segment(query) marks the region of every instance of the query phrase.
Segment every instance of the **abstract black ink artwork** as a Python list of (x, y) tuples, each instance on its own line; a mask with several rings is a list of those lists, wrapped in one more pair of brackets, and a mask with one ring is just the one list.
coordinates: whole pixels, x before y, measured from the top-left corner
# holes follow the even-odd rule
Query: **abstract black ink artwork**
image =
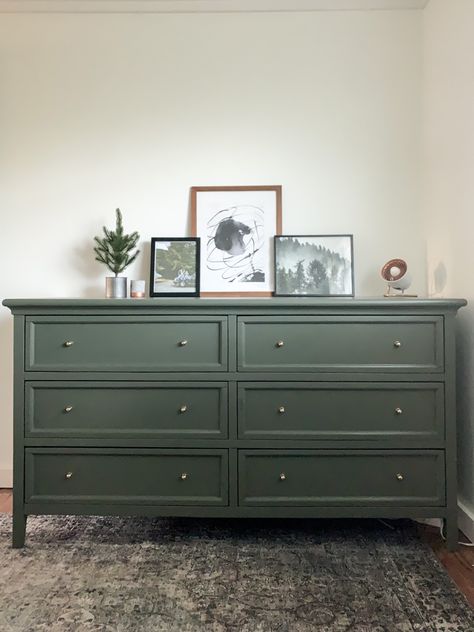
[(273, 237), (281, 228), (281, 187), (193, 187), (192, 192), (192, 212), (193, 234), (201, 238), (201, 285), (202, 293), (233, 294), (271, 294), (274, 286), (273, 263)]
[(219, 274), (224, 282), (233, 283), (237, 281), (248, 283), (265, 282), (265, 275), (263, 255), (264, 227), (264, 219), (263, 210), (257, 207), (237, 206), (232, 208), (220, 210), (209, 219), (207, 226), (207, 231), (206, 267), (215, 274)]

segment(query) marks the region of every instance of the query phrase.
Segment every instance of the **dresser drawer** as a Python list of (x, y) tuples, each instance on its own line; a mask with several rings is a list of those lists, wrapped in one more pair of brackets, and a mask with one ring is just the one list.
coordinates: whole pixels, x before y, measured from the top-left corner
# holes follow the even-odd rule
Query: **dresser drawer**
[(394, 439), (413, 440), (418, 439), (444, 441), (444, 385), (439, 383), (311, 383), (241, 383), (239, 387), (238, 414), (240, 438), (257, 439), (292, 439), (377, 441)]
[(26, 370), (33, 371), (48, 370), (77, 371), (227, 371), (227, 317), (142, 316), (135, 320), (130, 317), (83, 317), (35, 317), (27, 319), (26, 342)]
[(390, 317), (297, 317), (240, 317), (239, 325), (238, 367), (240, 371), (328, 371), (343, 372), (347, 371), (430, 372), (442, 372), (444, 368), (443, 341), (443, 317), (420, 317), (402, 316), (397, 319)]
[(239, 454), (239, 496), (241, 505), (256, 506), (309, 506), (313, 505), (330, 506), (443, 506), (445, 502), (444, 475), (444, 452), (431, 450), (421, 451), (318, 451), (301, 451), (241, 450)]
[(130, 451), (115, 449), (53, 449), (31, 448), (26, 450), (25, 499), (27, 503), (98, 503), (148, 505), (228, 505), (228, 471), (226, 450), (154, 450), (146, 449)]
[(148, 382), (26, 382), (25, 399), (26, 437), (124, 438), (175, 438), (228, 438), (228, 392), (227, 383), (203, 382), (158, 383)]

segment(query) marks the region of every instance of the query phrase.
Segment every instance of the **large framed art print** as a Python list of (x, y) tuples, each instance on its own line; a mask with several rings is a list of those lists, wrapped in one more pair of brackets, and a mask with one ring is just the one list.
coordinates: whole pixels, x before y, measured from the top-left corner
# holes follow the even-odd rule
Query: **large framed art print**
[(224, 186), (222, 187), (192, 187), (191, 192), (191, 234), (201, 239), (200, 269), (201, 273), (201, 295), (222, 296), (271, 296), (274, 290), (274, 235), (282, 231), (282, 193), (281, 186)]

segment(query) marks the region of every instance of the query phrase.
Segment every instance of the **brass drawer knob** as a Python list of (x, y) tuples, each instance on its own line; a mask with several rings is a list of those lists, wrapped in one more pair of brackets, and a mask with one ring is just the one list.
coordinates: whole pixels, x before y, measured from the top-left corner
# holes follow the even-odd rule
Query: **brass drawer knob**
[(69, 405), (65, 407), (64, 410), (65, 413), (69, 413), (73, 410), (73, 406)]
[(186, 346), (188, 344), (188, 340), (184, 339), (179, 341), (179, 346), (182, 347)]
[(393, 343), (393, 346), (396, 348), (400, 348), (401, 346), (401, 342), (399, 340), (395, 340)]
[(284, 345), (284, 341), (282, 340), (280, 340), (276, 342), (276, 347), (279, 348), (283, 347)]
[(396, 407), (398, 408), (395, 408), (395, 414), (398, 415), (402, 415), (403, 411), (400, 407)]
[(68, 472), (65, 474), (65, 478), (68, 480), (72, 478), (73, 474), (72, 472)]
[(284, 406), (280, 406), (278, 409), (279, 414), (284, 414), (285, 412), (285, 408)]
[(185, 413), (186, 412), (188, 408), (187, 409), (187, 405), (183, 405), (179, 408), (179, 412), (181, 413)]
[(183, 472), (182, 474), (181, 472), (180, 479), (184, 481), (185, 480), (188, 478), (188, 474), (185, 472)]
[(286, 479), (286, 475), (283, 471), (279, 476), (280, 481), (285, 481)]
[(69, 347), (73, 346), (74, 342), (75, 341), (69, 340), (64, 342), (64, 347), (70, 348)]
[(397, 472), (396, 477), (398, 481), (403, 481), (404, 479), (404, 477), (402, 473), (398, 473)]

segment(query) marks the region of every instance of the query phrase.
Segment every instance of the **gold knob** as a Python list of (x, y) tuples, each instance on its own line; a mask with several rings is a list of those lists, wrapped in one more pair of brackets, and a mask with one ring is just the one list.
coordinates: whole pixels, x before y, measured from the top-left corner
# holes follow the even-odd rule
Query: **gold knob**
[(404, 412), (403, 411), (400, 407), (396, 407), (398, 408), (395, 408), (395, 414), (400, 415)]
[(185, 413), (187, 410), (187, 405), (182, 405), (179, 410), (180, 413)]
[(75, 341), (70, 340), (69, 341), (65, 341), (64, 344), (65, 347), (69, 347), (73, 346), (74, 342)]
[(286, 474), (282, 472), (279, 477), (279, 478), (281, 481), (285, 481), (286, 479)]
[(401, 342), (399, 340), (395, 340), (393, 343), (393, 346), (396, 348), (400, 348), (401, 346)]
[(183, 347), (187, 345), (188, 344), (188, 340), (184, 339), (180, 341), (179, 342), (179, 346)]
[(68, 479), (68, 480), (72, 478), (73, 474), (72, 472), (68, 472), (65, 474), (65, 478)]
[(396, 477), (398, 481), (403, 481), (404, 479), (404, 477), (402, 473), (398, 473), (397, 472)]
[(188, 474), (186, 472), (182, 472), (184, 473), (181, 473), (180, 478), (182, 480), (186, 480), (188, 478)]
[(65, 413), (69, 413), (73, 410), (73, 406), (69, 405), (65, 407), (64, 410)]
[(285, 413), (285, 408), (284, 406), (280, 406), (278, 409), (278, 412), (281, 414)]
[(280, 340), (276, 342), (276, 347), (279, 348), (280, 348), (284, 346), (284, 341)]

